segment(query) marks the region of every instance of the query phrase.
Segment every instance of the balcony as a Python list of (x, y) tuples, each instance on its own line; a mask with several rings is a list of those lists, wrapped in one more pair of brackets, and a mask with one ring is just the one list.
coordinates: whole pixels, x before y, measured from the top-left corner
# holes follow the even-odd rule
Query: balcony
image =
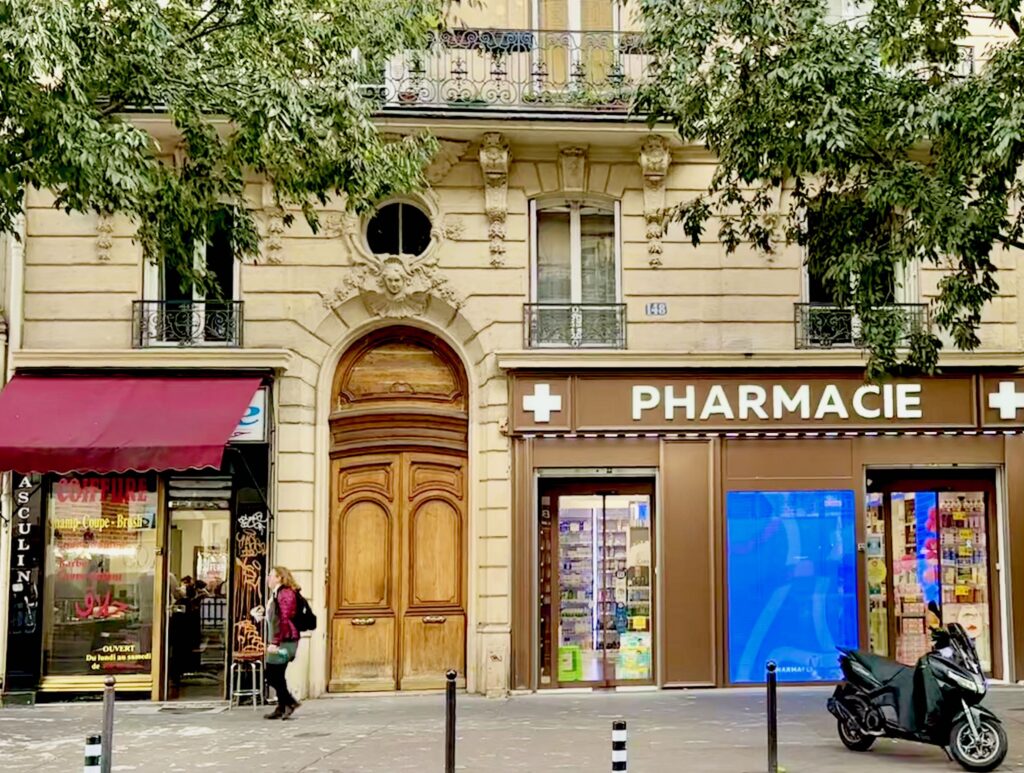
[(133, 301), (133, 348), (164, 347), (238, 347), (242, 345), (243, 301), (197, 301)]
[[(851, 309), (823, 303), (796, 303), (795, 308), (796, 349), (816, 349), (857, 348), (862, 345), (861, 322)], [(882, 307), (887, 313), (885, 323), (895, 326), (899, 330), (901, 340), (906, 341), (914, 333), (930, 328), (930, 318), (928, 304), (893, 304)]]
[(435, 34), (426, 49), (409, 51), (391, 60), (383, 75), (383, 83), (369, 87), (383, 102), (383, 109), (388, 113), (419, 109), (465, 112), (552, 112), (627, 113), (638, 84), (645, 80), (650, 58), (645, 52), (637, 32), (470, 29), (452, 29)]
[(524, 304), (525, 347), (530, 348), (593, 348), (624, 349), (626, 345), (626, 304), (543, 304)]

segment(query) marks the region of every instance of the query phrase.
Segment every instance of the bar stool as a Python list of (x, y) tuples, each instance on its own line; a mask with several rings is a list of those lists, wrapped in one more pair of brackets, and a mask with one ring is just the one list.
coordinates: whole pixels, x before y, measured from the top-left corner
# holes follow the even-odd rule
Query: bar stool
[[(246, 657), (236, 655), (231, 666), (231, 686), (230, 707), (241, 706), (242, 698), (251, 698), (253, 711), (263, 703), (264, 687), (264, 666), (262, 657)], [(244, 688), (244, 677), (247, 672), (250, 677), (250, 683), (248, 688)]]

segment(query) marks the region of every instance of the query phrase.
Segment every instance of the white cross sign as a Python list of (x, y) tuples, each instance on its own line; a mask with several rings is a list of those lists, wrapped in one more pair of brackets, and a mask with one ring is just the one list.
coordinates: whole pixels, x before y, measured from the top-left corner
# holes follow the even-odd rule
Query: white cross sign
[(999, 383), (999, 391), (988, 394), (988, 407), (994, 409), (998, 409), (1000, 420), (1014, 420), (1019, 409), (1024, 408), (1024, 393), (1018, 392), (1014, 382), (1004, 381)]
[(536, 384), (533, 395), (523, 395), (523, 410), (533, 413), (535, 423), (549, 423), (552, 413), (562, 411), (562, 397), (558, 395), (551, 395), (550, 384)]

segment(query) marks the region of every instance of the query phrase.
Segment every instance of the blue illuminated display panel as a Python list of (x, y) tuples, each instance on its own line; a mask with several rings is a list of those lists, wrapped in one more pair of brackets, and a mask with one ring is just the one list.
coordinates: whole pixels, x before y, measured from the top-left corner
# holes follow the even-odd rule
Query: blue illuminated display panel
[(856, 577), (854, 493), (846, 490), (820, 491), (756, 491), (728, 492), (727, 498), (729, 675), (732, 683), (763, 682), (767, 660), (776, 661), (780, 682), (841, 681), (836, 646), (858, 646), (858, 615)]

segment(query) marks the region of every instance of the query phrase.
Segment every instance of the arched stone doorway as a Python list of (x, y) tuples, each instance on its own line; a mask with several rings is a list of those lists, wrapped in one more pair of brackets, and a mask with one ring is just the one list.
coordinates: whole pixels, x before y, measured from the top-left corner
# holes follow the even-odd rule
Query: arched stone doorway
[(328, 607), (330, 617), (328, 690), (335, 691), (419, 689), (442, 687), (447, 668), (465, 674), (467, 581), (468, 388), (465, 372), (457, 356), (443, 340), (415, 328), (395, 326), (374, 332), (354, 344), (340, 360), (333, 383), (331, 416), (331, 490)]

